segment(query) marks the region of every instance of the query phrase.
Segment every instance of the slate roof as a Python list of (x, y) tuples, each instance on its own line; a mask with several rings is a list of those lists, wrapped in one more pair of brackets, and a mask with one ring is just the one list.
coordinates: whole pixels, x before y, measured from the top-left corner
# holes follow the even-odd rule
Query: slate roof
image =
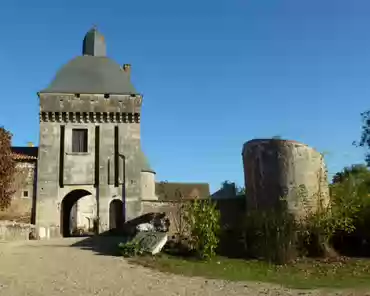
[(164, 201), (175, 201), (181, 199), (177, 191), (180, 190), (183, 195), (184, 200), (185, 199), (206, 198), (210, 196), (210, 189), (208, 183), (182, 183), (170, 182), (166, 183), (156, 182), (155, 187), (155, 192), (159, 200)]
[(139, 94), (131, 83), (129, 75), (122, 68), (119, 64), (107, 57), (103, 56), (94, 56), (86, 55), (84, 56), (79, 56), (73, 59), (61, 68), (57, 73), (54, 79), (45, 90), (40, 91), (40, 93), (66, 93), (89, 94)]
[(83, 55), (100, 56), (106, 56), (106, 46), (104, 36), (98, 32), (96, 28), (92, 28), (85, 36), (85, 37), (83, 41)]
[(30, 161), (37, 160), (38, 154), (38, 147), (31, 147), (25, 146), (27, 147), (11, 147), (13, 157), (15, 160), (24, 161)]

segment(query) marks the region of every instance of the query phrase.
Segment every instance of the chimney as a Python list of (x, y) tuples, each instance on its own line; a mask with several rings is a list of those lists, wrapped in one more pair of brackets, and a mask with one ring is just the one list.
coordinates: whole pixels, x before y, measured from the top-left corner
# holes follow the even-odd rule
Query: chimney
[(29, 147), (34, 147), (34, 144), (32, 142), (28, 142), (27, 145)]
[(131, 65), (129, 64), (124, 64), (123, 66), (123, 70), (127, 73), (129, 78), (130, 78), (131, 70)]

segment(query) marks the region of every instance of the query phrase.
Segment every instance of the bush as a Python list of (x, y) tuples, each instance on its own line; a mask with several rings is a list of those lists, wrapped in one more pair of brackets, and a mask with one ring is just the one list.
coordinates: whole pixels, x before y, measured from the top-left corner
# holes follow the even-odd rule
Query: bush
[(13, 187), (14, 178), (15, 170), (15, 163), (12, 157), (11, 144), (11, 137), (12, 137), (11, 133), (6, 130), (2, 127), (0, 127), (0, 188), (0, 210), (3, 210), (9, 207), (11, 203), (11, 199), (14, 192)]
[(266, 260), (273, 263), (282, 264), (294, 260), (297, 256), (297, 242), (299, 230), (299, 224), (295, 222), (293, 215), (285, 211), (279, 211), (274, 209), (263, 211), (255, 209), (247, 212), (245, 223), (244, 231), (245, 251), (248, 256)]
[(331, 194), (334, 204), (337, 209), (336, 212), (342, 212), (342, 215), (347, 217), (348, 225), (353, 225), (353, 230), (349, 232), (350, 231), (337, 230), (335, 236), (335, 246), (342, 252), (360, 255), (369, 255), (369, 247), (370, 231), (367, 229), (370, 222), (370, 201), (369, 197), (370, 187), (370, 172), (366, 167), (359, 165), (355, 165), (348, 168), (346, 168), (341, 172), (337, 173), (333, 179), (333, 183), (331, 186)]
[(184, 204), (184, 209), (183, 213), (186, 226), (186, 232), (188, 235), (188, 240), (189, 246), (196, 254), (200, 259), (207, 260), (214, 256), (219, 243), (220, 221), (220, 212), (216, 209), (216, 205), (209, 199), (205, 200), (195, 200)]
[(121, 252), (124, 257), (130, 257), (139, 256), (144, 254), (144, 250), (140, 247), (139, 243), (134, 241), (132, 241), (125, 243), (121, 243), (119, 244), (119, 248)]
[(320, 256), (324, 257), (337, 256), (331, 245), (334, 234), (339, 231), (346, 233), (352, 233), (355, 229), (355, 217), (359, 212), (361, 196), (363, 193), (363, 189), (358, 183), (352, 182), (350, 178), (345, 185), (338, 185), (332, 192), (332, 197), (328, 206), (323, 205), (321, 196), (312, 196), (318, 201), (317, 208), (314, 212), (310, 210), (307, 191), (304, 185), (300, 185), (297, 191), (297, 200), (302, 200), (306, 211), (303, 216), (298, 219), (295, 217), (284, 208), (284, 198), (281, 199), (281, 206), (275, 209), (271, 209), (263, 211), (257, 209), (248, 211), (245, 222), (244, 234), (245, 244), (247, 255), (264, 259), (268, 261), (280, 264), (289, 262), (299, 256)]

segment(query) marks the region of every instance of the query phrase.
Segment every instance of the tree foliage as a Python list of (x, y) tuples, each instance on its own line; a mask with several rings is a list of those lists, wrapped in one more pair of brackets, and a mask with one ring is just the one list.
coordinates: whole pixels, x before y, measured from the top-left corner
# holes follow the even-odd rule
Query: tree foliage
[(2, 127), (0, 127), (0, 209), (2, 210), (10, 206), (12, 196), (14, 192), (13, 187), (13, 181), (15, 170), (15, 163), (12, 157), (11, 144), (11, 138), (12, 136), (10, 132), (6, 130)]
[(366, 235), (369, 236), (368, 226), (370, 222), (370, 171), (363, 165), (353, 165), (336, 174), (333, 179), (333, 183), (331, 186), (331, 195), (333, 202), (336, 206), (337, 212), (341, 212), (347, 216), (355, 226), (356, 232), (362, 236)]
[(367, 165), (361, 164), (355, 164), (349, 167), (346, 167), (341, 171), (337, 173), (333, 176), (332, 183), (335, 184), (342, 183), (342, 184), (346, 181), (351, 177), (356, 183), (360, 182), (360, 183), (364, 182), (368, 182), (370, 179), (370, 172), (366, 166)]
[(184, 204), (184, 220), (188, 228), (189, 238), (189, 243), (192, 250), (202, 259), (208, 260), (215, 255), (219, 242), (220, 220), (220, 212), (216, 208), (216, 204), (209, 199), (201, 200), (196, 200)]
[(370, 165), (370, 110), (362, 113), (361, 112), (362, 124), (362, 131), (360, 141), (358, 142), (355, 141), (353, 144), (359, 147), (364, 147), (367, 151), (365, 157), (366, 162), (369, 167)]

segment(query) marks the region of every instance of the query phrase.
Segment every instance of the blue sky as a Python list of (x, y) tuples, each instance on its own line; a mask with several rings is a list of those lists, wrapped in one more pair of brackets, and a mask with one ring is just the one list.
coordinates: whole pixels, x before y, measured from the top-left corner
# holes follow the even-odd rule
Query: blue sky
[(136, 88), (144, 95), (142, 122), (142, 146), (156, 171), (158, 180), (209, 182), (213, 191), (226, 179), (243, 184), (241, 150), (244, 142), (253, 138), (278, 136), (303, 142), (327, 153), (327, 161), (330, 174), (340, 170), (346, 165), (363, 161), (363, 150), (352, 147), (352, 141), (359, 139), (361, 130), (360, 113), (370, 108), (370, 0), (313, 0), (299, 1), (295, 0), (161, 1), (96, 1), (1, 0), (0, 5), (0, 22), (1, 28), (0, 65), (1, 97), (0, 124), (13, 132), (13, 145), (24, 145), (29, 141), (38, 142), (38, 101), (36, 92), (47, 86), (59, 68), (76, 55), (80, 55), (84, 35), (95, 23), (106, 38), (109, 56), (121, 64), (132, 63), (132, 78)]

